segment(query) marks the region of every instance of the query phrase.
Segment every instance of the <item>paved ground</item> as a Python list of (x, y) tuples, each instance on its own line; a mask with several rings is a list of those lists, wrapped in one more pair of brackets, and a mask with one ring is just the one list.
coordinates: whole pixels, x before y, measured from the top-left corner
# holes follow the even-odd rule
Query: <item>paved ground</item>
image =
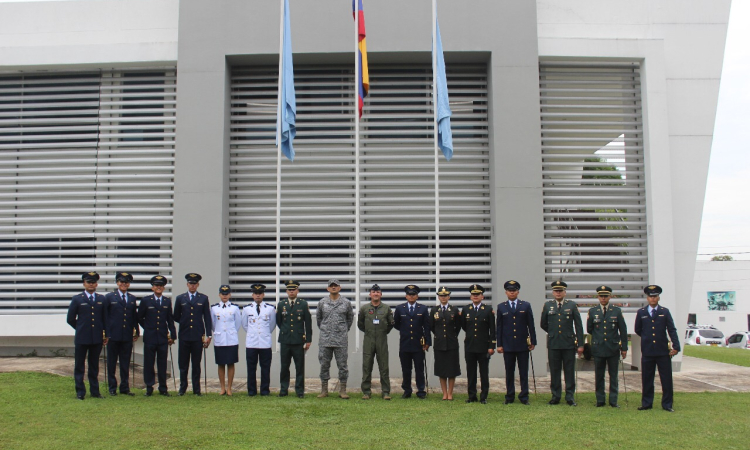
[[(691, 357), (683, 356), (682, 368), (681, 372), (676, 372), (673, 377), (676, 392), (719, 392), (723, 391), (740, 392), (750, 392), (750, 368), (715, 362)], [(48, 358), (18, 357), (0, 358), (0, 372), (29, 371), (39, 371), (73, 377), (73, 359), (69, 357)], [(594, 392), (594, 371), (579, 371), (578, 376), (578, 391), (583, 392)], [(640, 393), (640, 372), (628, 370), (626, 365), (625, 376), (627, 391)], [(537, 393), (549, 393), (550, 377), (536, 377)], [(505, 391), (505, 378), (491, 378), (491, 392), (500, 393)], [(316, 378), (308, 378), (306, 382), (306, 391), (311, 393), (320, 391), (320, 380)], [(457, 378), (454, 393), (467, 393), (466, 378)], [(234, 381), (233, 391), (240, 393), (246, 390), (246, 379), (239, 378)], [(392, 392), (395, 396), (401, 393), (401, 378), (391, 378)], [(218, 378), (208, 379), (208, 392), (219, 392)], [(142, 370), (138, 365), (135, 377), (137, 388), (144, 388)], [(354, 392), (359, 390), (360, 380), (351, 380), (347, 391)], [(373, 391), (379, 392), (379, 384), (376, 380), (378, 375), (374, 372)], [(331, 379), (330, 389), (338, 389), (338, 380)], [(440, 386), (429, 386), (429, 392), (440, 392)], [(620, 371), (620, 389), (623, 393), (622, 371)], [(100, 367), (100, 379), (104, 379), (103, 367)], [(660, 388), (657, 375), (657, 393)], [(172, 384), (170, 379), (170, 390)]]

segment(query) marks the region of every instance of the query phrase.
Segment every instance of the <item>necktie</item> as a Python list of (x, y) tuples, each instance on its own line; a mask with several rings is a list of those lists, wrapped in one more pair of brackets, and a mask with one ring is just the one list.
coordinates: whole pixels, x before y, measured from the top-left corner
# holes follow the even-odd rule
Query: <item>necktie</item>
[(194, 293), (193, 295), (192, 293), (190, 296), (190, 302), (193, 303), (194, 303), (195, 297)]
[(127, 299), (126, 294), (122, 294), (122, 298), (124, 306), (127, 306)]
[(89, 301), (93, 306), (94, 302), (94, 297), (95, 296), (91, 295), (89, 297)]
[(446, 312), (447, 308), (448, 307), (444, 306), (442, 308), (444, 314)]
[(651, 311), (651, 317), (653, 320), (656, 316), (656, 311), (657, 310), (653, 309)]
[(226, 304), (224, 304), (223, 303), (222, 308), (226, 308)]
[(291, 301), (290, 304), (290, 309), (294, 307), (295, 302), (293, 301)]
[(157, 302), (157, 306), (161, 306), (161, 298), (157, 298), (156, 300)]
[(258, 304), (256, 304), (256, 309), (258, 317), (260, 314), (260, 305)]
[(558, 311), (560, 310), (562, 306), (562, 302), (558, 302), (557, 305)]
[(514, 313), (516, 310), (516, 306), (515, 301), (513, 302), (511, 302), (511, 308)]
[(411, 314), (413, 314), (414, 309), (413, 305), (410, 305), (409, 312)]
[(605, 306), (603, 309), (603, 315), (606, 316), (607, 309)]

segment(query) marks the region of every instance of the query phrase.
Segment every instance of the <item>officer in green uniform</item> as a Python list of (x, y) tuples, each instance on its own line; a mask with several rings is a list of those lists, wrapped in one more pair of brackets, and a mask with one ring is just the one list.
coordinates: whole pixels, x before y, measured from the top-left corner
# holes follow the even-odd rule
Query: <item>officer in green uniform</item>
[(547, 338), (548, 358), (550, 369), (552, 399), (548, 403), (552, 405), (559, 404), (561, 399), (561, 371), (565, 371), (565, 398), (568, 405), (577, 406), (574, 399), (575, 389), (575, 375), (576, 349), (580, 356), (583, 352), (583, 329), (581, 317), (576, 303), (565, 298), (567, 284), (561, 281), (556, 281), (551, 284), (554, 300), (545, 302), (541, 316), (541, 328), (548, 334)]
[(363, 353), (363, 376), (361, 386), (363, 401), (371, 398), (371, 384), (374, 359), (377, 357), (383, 400), (390, 400), (389, 355), (387, 341), (387, 334), (394, 328), (394, 321), (393, 314), (389, 306), (381, 302), (382, 293), (380, 287), (376, 284), (371, 287), (370, 292), (371, 304), (359, 310), (357, 325), (359, 329), (364, 332)]
[(287, 396), (290, 382), (290, 364), (294, 359), (296, 377), (295, 382), (295, 393), (300, 398), (304, 398), (304, 383), (305, 375), (304, 362), (305, 353), (310, 347), (312, 340), (312, 322), (308, 304), (305, 300), (296, 298), (299, 292), (299, 283), (290, 279), (286, 284), (287, 299), (281, 300), (277, 306), (276, 322), (279, 329), (280, 356), (281, 360), (280, 371), (280, 397)]
[(628, 340), (627, 327), (620, 308), (609, 304), (612, 291), (610, 287), (603, 285), (597, 288), (597, 292), (600, 306), (593, 307), (588, 311), (587, 326), (587, 331), (592, 337), (592, 354), (594, 358), (595, 368), (596, 406), (601, 407), (605, 406), (605, 368), (609, 373), (610, 382), (609, 397), (609, 405), (618, 409), (618, 366), (621, 355), (624, 360), (628, 349)]

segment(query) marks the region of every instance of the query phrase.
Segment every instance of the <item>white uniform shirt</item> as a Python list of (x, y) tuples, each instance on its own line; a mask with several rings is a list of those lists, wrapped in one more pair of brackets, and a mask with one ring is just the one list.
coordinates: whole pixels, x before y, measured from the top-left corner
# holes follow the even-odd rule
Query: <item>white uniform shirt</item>
[(260, 314), (257, 313), (256, 303), (254, 301), (242, 309), (241, 323), (243, 328), (247, 333), (246, 338), (246, 348), (271, 348), (272, 344), (272, 333), (276, 326), (276, 312), (274, 307), (263, 302), (260, 303)]
[(213, 344), (216, 346), (231, 346), (238, 345), (238, 331), (241, 325), (241, 314), (238, 306), (231, 304), (229, 301), (225, 303), (219, 302), (211, 307), (211, 314), (213, 329)]

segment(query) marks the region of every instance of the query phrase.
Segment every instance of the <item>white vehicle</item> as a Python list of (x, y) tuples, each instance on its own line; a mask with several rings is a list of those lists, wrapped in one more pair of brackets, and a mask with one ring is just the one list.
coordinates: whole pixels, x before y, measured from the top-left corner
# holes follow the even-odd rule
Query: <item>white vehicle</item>
[(726, 340), (723, 333), (712, 326), (695, 326), (687, 329), (685, 337), (685, 345), (699, 345), (722, 346), (726, 346)]
[(750, 349), (750, 331), (742, 331), (732, 334), (727, 340), (727, 347), (736, 348)]

